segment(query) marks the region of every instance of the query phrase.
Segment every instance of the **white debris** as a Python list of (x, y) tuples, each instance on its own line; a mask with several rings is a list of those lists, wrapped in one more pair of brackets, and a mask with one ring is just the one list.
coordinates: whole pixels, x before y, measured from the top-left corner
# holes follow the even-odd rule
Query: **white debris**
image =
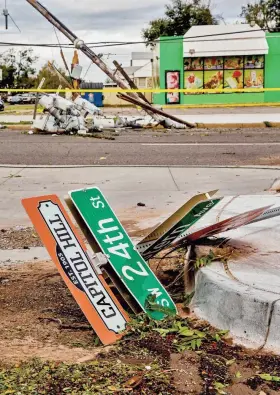
[(35, 133), (31, 130), (29, 131), (28, 132), (29, 135), (33, 135)]
[(51, 133), (56, 133), (59, 131), (71, 133), (78, 133), (81, 135), (85, 135), (89, 132), (98, 131), (102, 131), (105, 129), (114, 129), (118, 132), (121, 128), (130, 127), (136, 128), (151, 127), (157, 126), (159, 123), (149, 116), (142, 116), (144, 117), (134, 116), (119, 117), (113, 116), (106, 116), (102, 115), (101, 110), (93, 104), (79, 96), (73, 101), (67, 99), (57, 95), (49, 94), (43, 94), (38, 103), (44, 107), (44, 115), (33, 121), (33, 128)]

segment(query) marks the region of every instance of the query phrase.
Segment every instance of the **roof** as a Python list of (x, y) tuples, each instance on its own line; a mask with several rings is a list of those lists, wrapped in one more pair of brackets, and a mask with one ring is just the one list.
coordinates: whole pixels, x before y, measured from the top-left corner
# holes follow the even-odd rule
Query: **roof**
[(153, 62), (149, 61), (147, 63), (142, 66), (135, 72), (134, 77), (139, 78), (147, 78), (152, 77), (152, 63)]
[(141, 68), (143, 66), (130, 66), (128, 67), (123, 67), (123, 68), (128, 75), (130, 76), (134, 76), (135, 72)]
[(132, 60), (149, 60), (153, 58), (153, 52), (151, 51), (147, 51), (143, 52), (132, 52), (131, 55)]
[(192, 26), (184, 36), (184, 41), (183, 45), (184, 51), (184, 57), (195, 57), (218, 56), (251, 55), (259, 55), (268, 53), (268, 45), (266, 39), (265, 33), (257, 24), (253, 27), (247, 24), (233, 25), (214, 25)]

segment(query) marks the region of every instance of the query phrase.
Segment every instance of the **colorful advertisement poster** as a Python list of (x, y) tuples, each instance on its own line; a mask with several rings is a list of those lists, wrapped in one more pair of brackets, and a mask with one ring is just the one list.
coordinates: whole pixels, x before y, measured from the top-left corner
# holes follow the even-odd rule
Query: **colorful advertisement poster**
[[(185, 72), (184, 78), (185, 82), (185, 89), (203, 89), (203, 71), (188, 71), (190, 72)], [(184, 93), (187, 94), (188, 94), (188, 92)]]
[(223, 87), (223, 71), (205, 71), (204, 74), (204, 88), (207, 89), (222, 89)]
[(185, 71), (190, 70), (203, 70), (203, 58), (199, 57), (195, 58), (185, 58), (184, 61), (184, 69)]
[(204, 61), (204, 70), (222, 70), (223, 68), (223, 57), (206, 57)]
[(245, 63), (244, 65), (245, 69), (256, 69), (254, 68), (260, 69), (264, 68), (264, 56), (262, 55), (248, 55), (250, 56), (245, 56)]
[[(166, 89), (180, 89), (180, 71), (167, 71), (166, 74)], [(173, 93), (167, 93), (166, 96), (166, 103), (169, 104), (175, 104), (180, 103), (180, 94), (179, 92), (175, 92)]]
[(244, 88), (263, 88), (264, 86), (264, 77), (263, 70), (260, 70), (256, 69), (254, 70), (245, 70), (244, 75)]
[(224, 64), (224, 69), (242, 69), (243, 67), (243, 56), (232, 56), (230, 57), (225, 57)]
[(227, 88), (232, 89), (243, 89), (243, 70), (226, 70), (224, 73), (224, 88), (227, 89)]

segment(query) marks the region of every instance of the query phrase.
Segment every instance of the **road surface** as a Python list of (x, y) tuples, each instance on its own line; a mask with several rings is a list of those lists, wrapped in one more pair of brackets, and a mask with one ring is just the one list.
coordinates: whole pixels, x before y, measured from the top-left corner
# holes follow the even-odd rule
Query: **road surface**
[(166, 132), (160, 131), (123, 131), (119, 135), (113, 134), (115, 140), (109, 140), (71, 136), (32, 135), (24, 134), (20, 131), (12, 131), (6, 130), (0, 131), (0, 164), (25, 165), (123, 165), (197, 166), (262, 165), (280, 165), (280, 129), (272, 128), (265, 128), (261, 129), (248, 129), (232, 130), (224, 129), (212, 131), (203, 130), (189, 131), (170, 131)]

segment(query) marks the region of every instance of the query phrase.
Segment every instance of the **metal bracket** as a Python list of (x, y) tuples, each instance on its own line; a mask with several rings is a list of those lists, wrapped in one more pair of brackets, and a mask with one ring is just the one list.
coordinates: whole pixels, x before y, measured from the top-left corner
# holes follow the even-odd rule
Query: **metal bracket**
[(95, 270), (96, 270), (97, 274), (101, 275), (102, 273), (101, 268), (107, 264), (108, 263), (108, 259), (106, 255), (100, 252), (96, 253), (90, 254), (91, 261), (93, 265)]

